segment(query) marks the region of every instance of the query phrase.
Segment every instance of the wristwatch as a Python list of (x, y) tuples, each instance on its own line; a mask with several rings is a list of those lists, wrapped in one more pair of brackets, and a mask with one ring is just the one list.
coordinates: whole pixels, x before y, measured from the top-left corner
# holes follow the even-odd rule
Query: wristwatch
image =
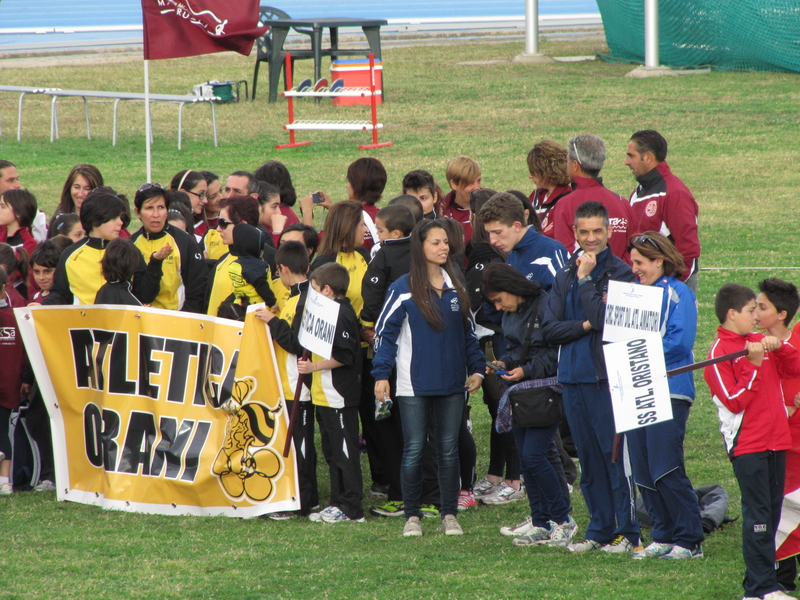
[(578, 282), (580, 286), (581, 285), (587, 282), (591, 282), (592, 280), (591, 274), (581, 278), (580, 278)]

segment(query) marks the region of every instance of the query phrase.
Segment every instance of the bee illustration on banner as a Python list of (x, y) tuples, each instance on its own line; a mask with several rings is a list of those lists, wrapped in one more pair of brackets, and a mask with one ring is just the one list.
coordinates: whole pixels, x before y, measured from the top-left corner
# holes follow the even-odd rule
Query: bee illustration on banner
[(275, 430), (275, 413), (280, 411), (282, 407), (279, 400), (274, 407), (262, 402), (250, 400), (256, 390), (257, 382), (253, 377), (234, 380), (231, 399), (225, 402), (221, 407), (228, 417), (224, 442), (215, 460), (213, 472), (219, 479), (221, 485), (228, 495), (234, 498), (241, 498), (245, 496), (252, 501), (260, 502), (268, 499), (275, 489), (272, 480), (278, 477), (284, 471), (284, 464), (279, 453), (270, 447)]

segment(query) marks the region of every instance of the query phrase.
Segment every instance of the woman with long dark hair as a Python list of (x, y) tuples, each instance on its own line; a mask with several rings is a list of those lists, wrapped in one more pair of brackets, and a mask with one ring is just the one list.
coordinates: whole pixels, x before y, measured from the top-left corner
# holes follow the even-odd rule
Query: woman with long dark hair
[[(547, 295), (538, 282), (529, 280), (508, 263), (491, 263), (484, 270), (481, 292), (485, 299), (503, 312), (502, 329), (506, 344), (506, 352), (492, 364), (508, 373), (500, 377), (510, 385), (532, 380), (541, 380), (542, 387), (558, 386), (554, 379), (557, 371), (557, 349), (548, 345), (542, 337), (540, 326), (545, 311)], [(552, 546), (565, 546), (569, 544), (578, 527), (569, 514), (569, 501), (565, 497), (561, 481), (564, 475), (558, 473), (548, 458), (548, 453), (555, 453), (554, 436), (560, 423), (555, 423), (544, 427), (512, 426), (531, 513), (521, 524), (501, 528), (501, 534), (514, 537), (514, 545), (546, 544)], [(505, 429), (498, 418), (498, 430)]]
[(363, 278), (368, 266), (368, 255), (361, 246), (366, 227), (364, 223), (362, 206), (359, 202), (351, 201), (343, 201), (333, 205), (327, 215), (324, 226), (324, 233), (319, 248), (317, 256), (311, 266), (311, 271), (326, 263), (336, 262), (347, 268), (350, 278), (347, 295), (357, 315), (361, 313), (363, 302), (361, 287)]
[[(63, 187), (60, 199), (53, 216), (53, 219), (61, 214), (80, 214), (80, 210), (83, 202), (91, 191), (104, 185), (103, 177), (99, 170), (94, 165), (88, 164), (77, 164), (70, 172)], [(52, 227), (52, 219), (50, 224)]]
[(397, 370), (396, 397), (403, 423), (404, 445), (401, 467), (401, 482), (406, 521), (403, 536), (422, 536), (421, 522), (422, 461), (430, 419), (435, 423), (443, 530), (446, 535), (459, 535), (463, 532), (456, 518), (460, 479), (458, 449), (458, 434), (465, 403), (465, 391), (471, 393), (478, 389), (483, 378), (484, 358), (475, 336), (468, 295), (449, 258), (450, 250), (446, 231), (436, 219), (416, 225), (411, 237), (411, 270), (389, 287), (383, 309), (376, 325), (375, 354), (372, 373), (375, 379), (375, 396), (378, 401), (389, 397), (391, 370)]

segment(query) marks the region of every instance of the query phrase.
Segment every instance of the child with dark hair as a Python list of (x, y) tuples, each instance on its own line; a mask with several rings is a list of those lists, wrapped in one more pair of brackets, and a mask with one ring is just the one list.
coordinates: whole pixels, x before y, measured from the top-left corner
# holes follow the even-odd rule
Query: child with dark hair
[(58, 244), (59, 243), (48, 240), (37, 246), (30, 259), (30, 265), (34, 279), (39, 289), (39, 290), (31, 299), (31, 303), (41, 303), (44, 298), (49, 294), (53, 284), (54, 274), (63, 250)]
[(391, 199), (387, 205), (390, 206), (400, 205), (408, 207), (410, 209), (416, 224), (425, 218), (424, 209), (422, 204), (416, 196), (409, 194), (404, 194)]
[(95, 304), (108, 304), (141, 306), (143, 304), (131, 293), (131, 281), (140, 264), (141, 254), (133, 243), (125, 239), (118, 238), (110, 242), (101, 261), (102, 273), (107, 282), (98, 290), (95, 300)]
[[(29, 258), (25, 249), (20, 247), (17, 253), (10, 245), (4, 243), (0, 243), (0, 269), (4, 270), (9, 280), (5, 292), (12, 307), (22, 307), (26, 305), (26, 298), (27, 290), (23, 283), (28, 277), (29, 267), (28, 262)], [(13, 284), (16, 280), (16, 286)]]
[(0, 198), (0, 242), (4, 242), (16, 249), (23, 246), (30, 256), (37, 244), (32, 234), (31, 227), (37, 214), (37, 200), (33, 193), (23, 189), (11, 189), (5, 191)]
[(21, 337), (18, 330), (16, 319), (7, 295), (6, 290), (9, 285), (9, 280), (5, 271), (0, 268), (0, 326), (4, 333), (0, 338), (0, 362), (3, 366), (3, 376), (0, 380), (0, 456), (0, 495), (10, 495), (13, 490), (10, 478), (12, 447), (9, 435), (9, 423), (11, 412), (19, 406), (23, 381), (23, 374), (27, 361)]
[(435, 183), (433, 175), (426, 171), (422, 170), (413, 170), (405, 175), (402, 182), (402, 190), (404, 195), (410, 195), (416, 197), (419, 201), (423, 209), (424, 218), (429, 219), (434, 219), (439, 216), (435, 208), (439, 201), (440, 195), (440, 189)]
[(786, 451), (792, 448), (792, 437), (787, 420), (779, 374), (794, 378), (800, 377), (800, 353), (790, 344), (774, 336), (753, 333), (753, 327), (765, 311), (758, 311), (755, 293), (748, 288), (735, 284), (725, 284), (718, 290), (715, 302), (715, 312), (721, 324), (709, 353), (709, 359), (744, 350), (749, 351), (746, 356), (720, 362), (704, 369), (704, 377), (718, 410), (726, 449), (741, 491), (742, 519), (742, 549), (746, 570), (743, 584), (745, 597), (776, 599), (789, 598), (780, 588), (776, 577), (775, 562), (776, 557), (775, 534), (781, 519), (786, 458)]
[(48, 239), (61, 235), (69, 238), (73, 243), (79, 241), (85, 237), (86, 233), (83, 228), (79, 216), (74, 213), (64, 213), (55, 217), (51, 222), (48, 232)]
[(270, 308), (276, 305), (275, 297), (270, 285), (269, 268), (262, 258), (264, 245), (262, 232), (255, 227), (246, 223), (239, 223), (233, 227), (233, 252), (237, 257), (230, 265), (229, 270), (236, 302), (244, 305), (255, 303), (265, 302)]
[[(796, 325), (790, 332), (788, 328), (800, 305), (800, 296), (795, 284), (775, 278), (769, 278), (759, 282), (758, 287), (760, 292), (756, 299), (755, 321), (756, 329), (764, 331), (767, 335), (774, 336), (796, 348), (800, 348), (800, 325)], [(797, 487), (797, 475), (800, 471), (800, 416), (795, 416), (800, 400), (800, 379), (782, 376), (780, 380), (784, 401), (789, 417), (788, 423), (792, 439), (792, 448), (786, 451), (786, 487), (783, 500), (782, 511), (795, 511), (799, 508), (793, 493)], [(777, 550), (778, 567), (776, 573), (778, 583), (785, 589), (791, 591), (796, 590), (797, 568), (797, 550), (800, 537), (794, 530), (793, 519), (778, 528), (778, 539), (784, 540)]]
[(308, 279), (309, 259), (308, 252), (304, 244), (298, 241), (287, 241), (279, 246), (276, 256), (277, 272), (281, 283), (290, 294), (277, 317), (267, 308), (259, 308), (255, 313), (257, 318), (267, 323), (275, 345), (276, 358), (288, 411), (296, 399), (300, 401), (298, 416), (293, 434), (296, 451), (301, 503), (300, 511), (270, 514), (270, 519), (281, 520), (297, 516), (309, 516), (312, 507), (319, 505), (316, 471), (317, 458), (314, 443), (314, 407), (310, 400), (311, 377), (305, 376), (300, 399), (295, 398), (299, 374), (296, 360), (305, 352), (298, 339), (309, 285)]
[[(298, 222), (287, 226), (279, 236), (278, 245), (278, 251), (282, 245), (291, 241), (300, 243), (305, 247), (309, 262), (313, 260), (315, 254), (319, 243), (319, 236), (314, 228), (303, 223)], [(282, 310), (291, 296), (291, 290), (284, 285), (282, 280), (279, 276), (272, 279), (272, 288), (275, 295), (278, 308)], [(277, 265), (277, 254), (276, 257), (276, 275), (279, 275)]]
[(310, 281), (315, 291), (339, 304), (339, 311), (334, 336), (331, 358), (327, 360), (313, 353), (308, 360), (298, 360), (298, 371), (302, 374), (312, 374), (311, 398), (317, 409), (317, 418), (320, 425), (322, 451), (329, 466), (331, 495), (329, 506), (317, 513), (309, 514), (310, 520), (331, 523), (352, 521), (363, 522), (362, 491), (363, 482), (360, 464), (358, 410), (361, 394), (362, 365), (360, 347), (360, 324), (347, 296), (350, 278), (346, 268), (337, 263), (327, 263), (311, 272)]

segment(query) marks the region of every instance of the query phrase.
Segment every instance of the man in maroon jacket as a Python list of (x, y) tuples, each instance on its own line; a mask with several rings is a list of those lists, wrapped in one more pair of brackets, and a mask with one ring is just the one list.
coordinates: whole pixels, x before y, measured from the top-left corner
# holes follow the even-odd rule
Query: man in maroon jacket
[(597, 201), (605, 206), (609, 214), (609, 237), (608, 244), (613, 254), (625, 260), (627, 248), (633, 225), (633, 214), (627, 201), (621, 196), (604, 187), (600, 172), (604, 165), (606, 157), (606, 148), (602, 139), (593, 135), (579, 135), (569, 140), (567, 148), (567, 172), (573, 183), (573, 191), (565, 197), (553, 208), (548, 217), (553, 226), (553, 237), (564, 245), (571, 255), (579, 248), (573, 228), (575, 212), (580, 205), (588, 201)]
[(629, 199), (634, 215), (634, 232), (657, 231), (668, 237), (683, 257), (687, 268), (681, 278), (696, 293), (698, 278), (698, 261), (701, 251), (698, 235), (698, 204), (684, 183), (673, 174), (665, 161), (667, 156), (667, 140), (655, 130), (642, 130), (633, 134), (628, 145), (626, 163), (639, 183)]

